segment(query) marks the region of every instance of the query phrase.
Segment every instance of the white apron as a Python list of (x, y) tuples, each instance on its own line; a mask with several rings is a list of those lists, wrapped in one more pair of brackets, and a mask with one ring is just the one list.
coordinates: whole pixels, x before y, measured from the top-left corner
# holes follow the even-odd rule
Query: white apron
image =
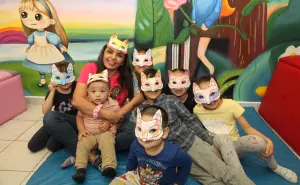
[(63, 55), (54, 45), (47, 42), (47, 33), (46, 30), (44, 36), (38, 36), (35, 32), (34, 35), (34, 43), (29, 50), (27, 55), (27, 59), (32, 62), (38, 64), (51, 64), (63, 61), (65, 59)]

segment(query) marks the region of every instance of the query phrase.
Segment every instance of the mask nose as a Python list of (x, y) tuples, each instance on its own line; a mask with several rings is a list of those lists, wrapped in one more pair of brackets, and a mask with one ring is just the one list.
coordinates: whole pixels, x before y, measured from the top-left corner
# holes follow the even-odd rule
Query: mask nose
[(61, 84), (64, 85), (66, 84), (66, 80), (65, 79), (61, 79)]

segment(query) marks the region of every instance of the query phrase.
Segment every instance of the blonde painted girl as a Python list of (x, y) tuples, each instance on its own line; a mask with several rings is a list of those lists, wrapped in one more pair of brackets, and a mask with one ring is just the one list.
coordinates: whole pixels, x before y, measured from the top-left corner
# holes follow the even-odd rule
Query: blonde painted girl
[(47, 0), (21, 0), (19, 7), (19, 12), (23, 30), (25, 35), (28, 37), (28, 47), (24, 49), (27, 55), (24, 61), (24, 65), (34, 70), (39, 72), (40, 76), (40, 81), (38, 85), (40, 87), (44, 87), (46, 83), (45, 73), (51, 73), (51, 68), (52, 64), (64, 61), (73, 63), (73, 61), (67, 52), (68, 44), (68, 39), (65, 31), (59, 19), (55, 9), (53, 5)]

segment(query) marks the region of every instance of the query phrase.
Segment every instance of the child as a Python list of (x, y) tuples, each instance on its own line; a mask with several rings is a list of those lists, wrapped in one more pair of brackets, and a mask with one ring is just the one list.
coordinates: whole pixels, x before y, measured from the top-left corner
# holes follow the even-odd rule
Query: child
[[(142, 110), (150, 105), (155, 105), (163, 108), (168, 114), (168, 124), (169, 132), (168, 139), (171, 143), (178, 144), (182, 150), (188, 153), (191, 157), (193, 161), (191, 172), (192, 176), (203, 184), (241, 184), (245, 185), (254, 183), (249, 179), (248, 179), (244, 172), (240, 170), (241, 166), (236, 168), (226, 165), (213, 151), (213, 140), (219, 139), (222, 142), (228, 142), (228, 149), (232, 151), (233, 157), (239, 158), (236, 154), (231, 140), (224, 140), (219, 136), (213, 138), (196, 117), (189, 112), (176, 96), (162, 94), (163, 84), (160, 71), (153, 69), (149, 69), (141, 73), (141, 90), (147, 100), (138, 107)], [(132, 124), (136, 123), (136, 117), (133, 113), (130, 119)]]
[(95, 110), (92, 117), (88, 115), (84, 114), (79, 111), (78, 112), (76, 120), (77, 120), (78, 136), (78, 141), (76, 155), (76, 160), (75, 165), (77, 169), (77, 173), (71, 178), (77, 182), (82, 183), (85, 177), (87, 164), (89, 158), (90, 152), (96, 145), (101, 152), (102, 162), (102, 175), (108, 177), (115, 177), (116, 173), (117, 162), (116, 158), (115, 149), (115, 136), (117, 129), (115, 125), (111, 126), (110, 131), (103, 132), (104, 129), (102, 124), (105, 120), (97, 118), (99, 112), (101, 108), (109, 109), (113, 111), (118, 111), (120, 107), (116, 101), (109, 97), (110, 93), (110, 85), (108, 79), (108, 73), (106, 69), (102, 73), (91, 75), (89, 75), (87, 91), (88, 99), (96, 105), (98, 105)]
[(165, 110), (159, 107), (153, 105), (146, 108), (141, 112), (137, 108), (137, 116), (135, 132), (137, 139), (132, 144), (128, 158), (127, 169), (127, 173), (116, 178), (111, 183), (111, 185), (124, 184), (137, 185), (146, 184), (153, 185), (160, 184), (165, 185), (173, 184), (184, 185), (188, 177), (191, 167), (192, 162), (190, 157), (180, 149), (177, 145), (171, 144), (166, 140), (168, 133), (168, 116)]
[[(54, 106), (54, 111), (56, 111), (70, 115), (75, 117), (77, 113), (77, 109), (72, 106), (72, 99), (76, 84), (72, 63), (61, 62), (52, 65), (52, 74), (51, 81), (48, 86), (49, 90), (45, 97), (45, 101), (42, 106), (42, 112), (45, 114), (50, 111), (51, 111)], [(53, 139), (43, 126), (34, 134), (34, 135), (28, 143), (28, 147), (30, 151), (35, 152), (39, 151), (46, 146), (50, 151), (54, 152), (62, 147), (60, 143)]]
[(193, 113), (193, 108), (194, 108), (196, 104), (194, 100), (194, 95), (191, 87), (190, 76), (189, 70), (186, 70), (179, 68), (175, 69), (174, 68), (171, 72), (169, 69), (168, 73), (169, 81), (168, 86), (170, 90), (169, 90), (168, 94), (172, 94), (176, 96), (180, 99), (181, 103), (183, 103), (186, 108), (192, 113)]
[[(257, 152), (271, 170), (285, 179), (290, 182), (297, 183), (297, 176), (294, 172), (279, 165), (277, 163), (273, 156), (274, 146), (272, 141), (250, 125), (243, 115), (245, 109), (233, 100), (220, 98), (220, 92), (216, 81), (213, 77), (207, 76), (203, 76), (198, 82), (193, 84), (193, 88), (195, 100), (198, 103), (194, 109), (194, 114), (197, 115), (207, 129), (215, 134), (229, 134), (234, 142), (234, 145), (238, 154), (243, 154), (247, 152)], [(240, 137), (238, 131), (236, 124), (236, 120), (238, 121), (241, 127), (248, 135)], [(217, 143), (214, 144), (219, 148), (223, 150), (227, 150), (225, 146), (221, 146)], [(232, 160), (232, 166), (236, 161)], [(223, 159), (227, 157), (223, 155)]]

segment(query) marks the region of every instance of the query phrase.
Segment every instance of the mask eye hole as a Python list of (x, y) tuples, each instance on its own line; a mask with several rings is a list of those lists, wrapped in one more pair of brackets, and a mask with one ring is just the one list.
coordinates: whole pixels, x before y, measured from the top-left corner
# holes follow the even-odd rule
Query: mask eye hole
[(67, 78), (65, 79), (70, 79), (71, 76), (69, 75), (65, 77)]
[(148, 62), (148, 59), (143, 60), (146, 62)]
[(136, 62), (139, 62), (139, 59), (135, 59)]
[(185, 84), (186, 82), (187, 81), (182, 81), (182, 84)]
[(156, 82), (155, 85), (159, 85), (159, 82)]
[(60, 77), (56, 76), (55, 78), (56, 80), (60, 80)]
[(157, 130), (158, 129), (152, 129), (148, 132), (151, 134), (155, 133)]
[(217, 93), (214, 92), (210, 93), (211, 98), (213, 96), (215, 96), (215, 94)]
[(148, 87), (150, 86), (147, 82), (147, 84), (144, 85)]
[(171, 83), (175, 85), (177, 83), (174, 81)]
[(204, 96), (202, 95), (197, 96), (200, 98), (198, 99), (204, 99)]
[(138, 131), (141, 132), (142, 131), (141, 127), (138, 127)]

